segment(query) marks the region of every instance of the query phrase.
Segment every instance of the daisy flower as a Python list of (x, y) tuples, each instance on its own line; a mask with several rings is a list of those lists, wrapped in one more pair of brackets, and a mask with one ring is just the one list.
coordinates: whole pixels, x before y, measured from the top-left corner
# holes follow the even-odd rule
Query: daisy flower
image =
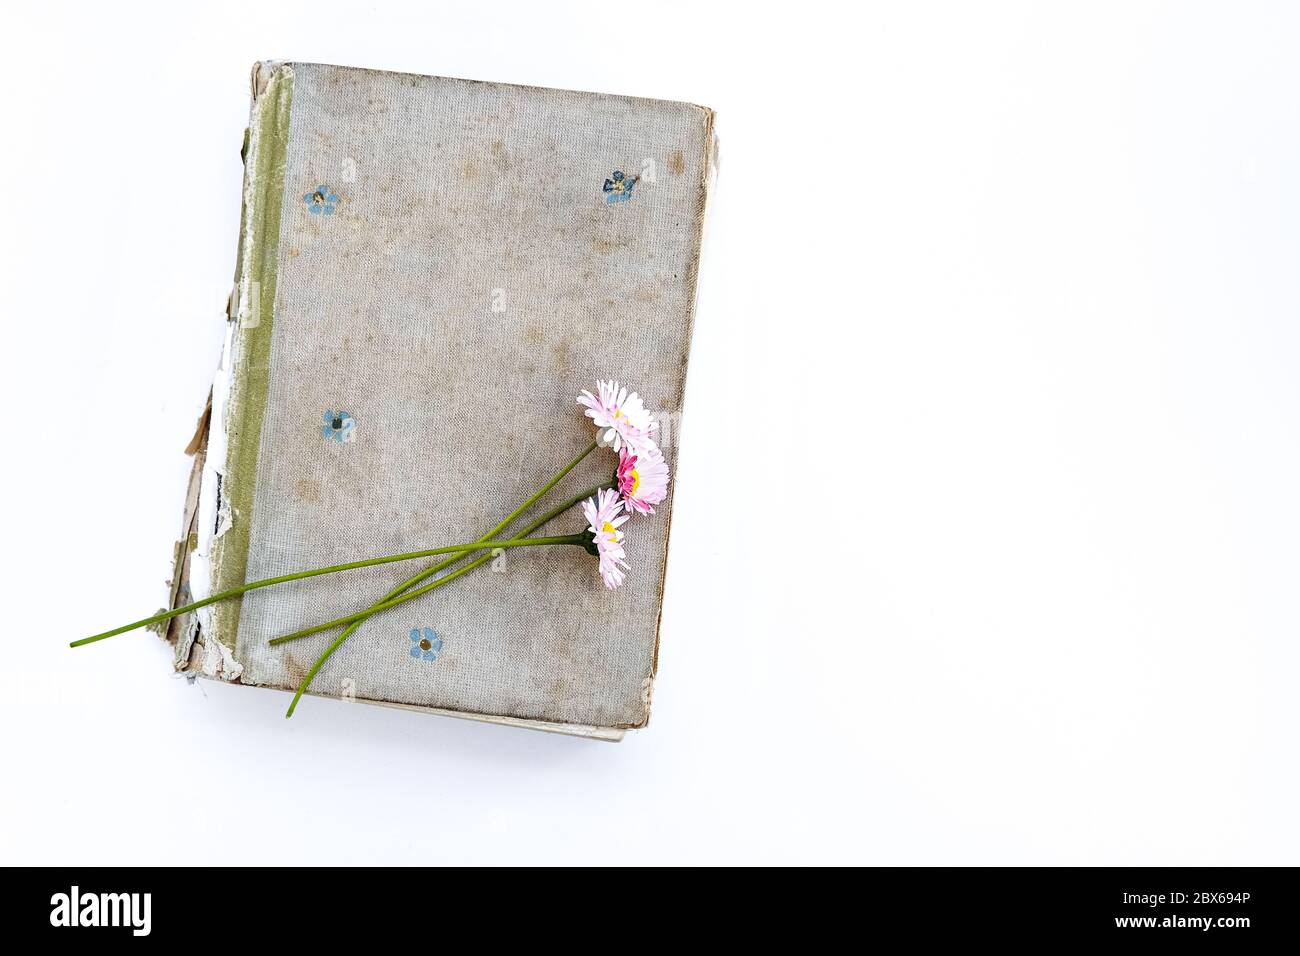
[(585, 415), (591, 418), (600, 431), (601, 444), (610, 445), (618, 452), (625, 446), (637, 450), (643, 448), (649, 439), (649, 433), (658, 427), (636, 392), (629, 392), (615, 381), (598, 381), (596, 395), (584, 390), (576, 400), (587, 409)]
[(595, 552), (599, 558), (599, 571), (607, 588), (614, 589), (620, 586), (624, 579), (624, 570), (629, 568), (625, 560), (626, 555), (622, 543), (623, 534), (618, 527), (628, 520), (628, 515), (622, 513), (625, 505), (613, 489), (602, 489), (595, 497), (584, 501), (582, 507), (592, 535)]
[(644, 448), (635, 453), (626, 447), (620, 454), (620, 461), (617, 473), (618, 487), (627, 508), (642, 514), (654, 514), (654, 505), (661, 503), (666, 496), (669, 472), (661, 452), (654, 443), (647, 440)]

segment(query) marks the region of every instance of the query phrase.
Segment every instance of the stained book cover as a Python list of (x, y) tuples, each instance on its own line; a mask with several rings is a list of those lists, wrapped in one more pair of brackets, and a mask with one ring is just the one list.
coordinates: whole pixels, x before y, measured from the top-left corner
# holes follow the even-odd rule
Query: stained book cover
[[(575, 397), (601, 377), (628, 379), (658, 414), (664, 455), (674, 466), (684, 393), (704, 211), (715, 155), (712, 112), (692, 104), (294, 63), (255, 66), (236, 286), (230, 303), (227, 344), (209, 405), (190, 450), (196, 457), (172, 588), (173, 606), (249, 581), (308, 568), (477, 539), (586, 446), (594, 434)], [(647, 723), (656, 664), (672, 501), (671, 496), (625, 540), (632, 572), (617, 592), (602, 587), (591, 557), (575, 547), (511, 550), (445, 588), (369, 618), (320, 671), (309, 692), (611, 739)], [(365, 609), (428, 562), (353, 570), (253, 592), (176, 619), (168, 631), (178, 668), (245, 684), (293, 690), (333, 633), (271, 647), (269, 638)], [(539, 510), (612, 476), (615, 455), (591, 454)], [(549, 535), (580, 531), (577, 510), (546, 527)]]

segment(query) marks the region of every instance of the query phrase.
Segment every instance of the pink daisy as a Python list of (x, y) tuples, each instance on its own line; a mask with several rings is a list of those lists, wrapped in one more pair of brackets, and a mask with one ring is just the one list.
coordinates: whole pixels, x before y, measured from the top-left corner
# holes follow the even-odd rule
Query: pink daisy
[(644, 448), (634, 453), (626, 447), (621, 453), (617, 476), (619, 488), (628, 509), (644, 514), (654, 514), (654, 505), (661, 503), (666, 497), (669, 471), (662, 454), (654, 443), (647, 440)]
[(603, 445), (612, 445), (615, 451), (620, 451), (625, 445), (639, 451), (648, 440), (650, 432), (657, 428), (639, 395), (619, 386), (617, 381), (598, 381), (598, 387), (595, 395), (585, 389), (576, 400), (587, 409), (585, 413), (601, 431), (599, 437)]
[(599, 571), (607, 588), (614, 589), (621, 585), (625, 577), (623, 569), (629, 568), (625, 560), (626, 555), (621, 543), (623, 535), (618, 527), (628, 520), (628, 515), (622, 513), (625, 505), (613, 489), (601, 489), (595, 498), (584, 500), (582, 507), (592, 535), (599, 560)]

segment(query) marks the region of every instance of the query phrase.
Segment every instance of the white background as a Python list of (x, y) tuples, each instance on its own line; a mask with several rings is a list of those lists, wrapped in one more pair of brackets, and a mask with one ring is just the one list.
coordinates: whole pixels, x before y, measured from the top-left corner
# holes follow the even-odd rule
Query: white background
[[(213, 6), (37, 3), (6, 6), (0, 53), (4, 101), (0, 212), (4, 282), (0, 502), (5, 616), (0, 707), (0, 859), (16, 863), (456, 862), (1267, 863), (1300, 863), (1297, 673), (1300, 626), (1300, 279), (1300, 17), (1284, 4), (794, 4), (786, 11), (696, 3), (257, 3)], [(314, 699), (284, 721), (285, 694), (171, 679), (167, 649), (143, 631), (72, 652), (67, 641), (152, 611), (161, 603), (189, 462), (183, 455), (219, 352), (222, 307), (233, 274), (249, 67), (256, 58), (285, 58), (688, 100), (717, 108), (723, 155), (703, 264), (653, 724), (617, 746)]]

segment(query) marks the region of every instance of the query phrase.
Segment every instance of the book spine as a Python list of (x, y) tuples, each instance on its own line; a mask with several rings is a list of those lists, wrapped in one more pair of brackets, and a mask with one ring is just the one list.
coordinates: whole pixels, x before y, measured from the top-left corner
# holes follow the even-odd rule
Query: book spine
[[(285, 64), (259, 63), (253, 69), (253, 98), (245, 154), (245, 174), (236, 284), (227, 354), (222, 361), (226, 377), (226, 394), (219, 423), (215, 419), (209, 459), (215, 470), (215, 517), (210, 558), (212, 591), (234, 588), (245, 582), (261, 432), (266, 407), (285, 180), (285, 171), (294, 75), (292, 69)], [(209, 633), (231, 653), (236, 647), (241, 601), (236, 599), (215, 605)]]

